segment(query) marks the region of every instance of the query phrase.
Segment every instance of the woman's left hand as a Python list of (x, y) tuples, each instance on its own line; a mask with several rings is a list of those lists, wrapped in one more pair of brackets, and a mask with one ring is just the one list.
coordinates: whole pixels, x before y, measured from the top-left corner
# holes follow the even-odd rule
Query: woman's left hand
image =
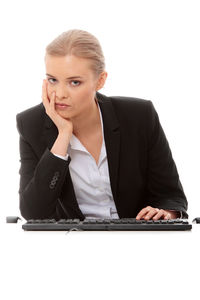
[(179, 214), (177, 211), (166, 210), (162, 209), (154, 208), (150, 206), (147, 206), (140, 211), (136, 217), (137, 220), (143, 219), (148, 220), (150, 219), (157, 220), (161, 218), (164, 219), (174, 219), (178, 218)]

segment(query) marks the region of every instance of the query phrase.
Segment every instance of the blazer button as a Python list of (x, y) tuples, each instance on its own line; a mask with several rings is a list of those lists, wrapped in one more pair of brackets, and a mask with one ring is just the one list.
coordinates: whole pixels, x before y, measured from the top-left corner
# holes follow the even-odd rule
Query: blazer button
[(53, 174), (57, 177), (59, 177), (59, 172), (57, 171)]
[(55, 185), (53, 183), (52, 185), (52, 181), (49, 186), (50, 189), (54, 189)]
[(56, 183), (57, 182), (52, 180), (50, 184), (51, 186), (55, 187)]

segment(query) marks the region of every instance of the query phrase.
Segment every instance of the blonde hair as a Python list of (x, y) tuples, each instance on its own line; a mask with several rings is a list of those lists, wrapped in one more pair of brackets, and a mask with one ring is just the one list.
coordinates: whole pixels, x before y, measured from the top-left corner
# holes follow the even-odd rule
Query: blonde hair
[(72, 29), (62, 33), (57, 37), (49, 44), (47, 45), (46, 49), (46, 53), (50, 55), (61, 56), (69, 55), (73, 55), (79, 57), (88, 59), (92, 62), (90, 67), (93, 72), (95, 76), (99, 76), (101, 72), (105, 71), (105, 60), (103, 52), (100, 44), (98, 40), (95, 36), (88, 32), (83, 30), (76, 29)]

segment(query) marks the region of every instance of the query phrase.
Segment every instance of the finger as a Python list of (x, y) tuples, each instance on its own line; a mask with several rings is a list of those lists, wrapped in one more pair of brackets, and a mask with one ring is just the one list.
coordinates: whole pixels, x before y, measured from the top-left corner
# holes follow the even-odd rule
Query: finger
[(167, 220), (171, 218), (171, 214), (170, 213), (165, 211), (164, 214), (164, 219)]
[(136, 219), (141, 219), (142, 218), (150, 211), (152, 207), (148, 206), (144, 208), (138, 213), (138, 216), (137, 214)]
[(148, 206), (144, 208), (138, 213), (138, 215), (136, 217), (137, 220), (141, 219), (141, 218), (149, 212), (152, 207)]
[(152, 208), (144, 217), (144, 219), (148, 220), (152, 218), (154, 216), (159, 212), (159, 209), (157, 208)]
[(160, 209), (157, 214), (153, 217), (153, 220), (157, 220), (164, 216), (165, 212), (163, 209)]
[(51, 96), (50, 94), (50, 106), (51, 112), (55, 112), (55, 92), (52, 92)]

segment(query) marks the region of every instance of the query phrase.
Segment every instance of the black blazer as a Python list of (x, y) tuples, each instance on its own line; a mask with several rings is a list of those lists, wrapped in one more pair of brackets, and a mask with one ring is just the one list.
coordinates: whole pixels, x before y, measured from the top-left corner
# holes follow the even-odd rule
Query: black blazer
[[(151, 101), (137, 98), (116, 96), (106, 96), (98, 92), (96, 94), (101, 110), (104, 128), (104, 134), (111, 186), (112, 191), (117, 211), (120, 218), (134, 218), (140, 210), (148, 205), (159, 208), (183, 211), (183, 217), (188, 217), (187, 210), (188, 203), (181, 184), (177, 170), (167, 139), (159, 121), (158, 115)], [(19, 172), (20, 176), (19, 198), (21, 215), (26, 219), (40, 218), (78, 218), (82, 221), (85, 217), (78, 206), (69, 170), (70, 158), (66, 161), (52, 154), (50, 150), (56, 140), (58, 133), (57, 127), (46, 113), (42, 102), (37, 105), (21, 112), (16, 115), (17, 127), (20, 137), (20, 160), (21, 164)]]

